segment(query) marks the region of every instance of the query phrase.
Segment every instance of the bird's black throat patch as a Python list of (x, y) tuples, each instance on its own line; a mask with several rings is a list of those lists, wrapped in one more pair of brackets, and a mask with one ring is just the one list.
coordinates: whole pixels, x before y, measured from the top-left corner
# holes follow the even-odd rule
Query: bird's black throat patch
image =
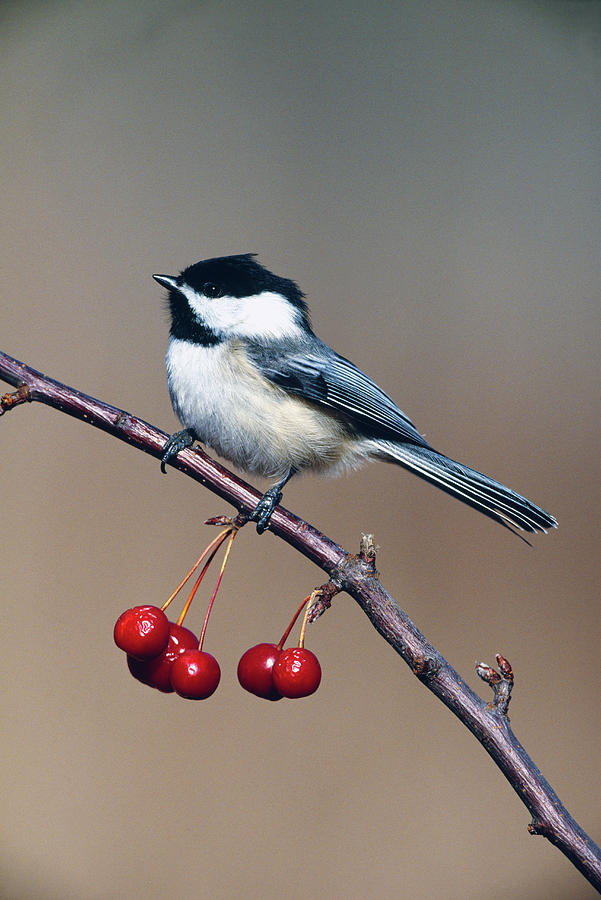
[(168, 299), (169, 310), (171, 315), (170, 335), (175, 338), (204, 346), (212, 346), (221, 342), (221, 338), (196, 317), (191, 309), (186, 297), (178, 289), (170, 289)]

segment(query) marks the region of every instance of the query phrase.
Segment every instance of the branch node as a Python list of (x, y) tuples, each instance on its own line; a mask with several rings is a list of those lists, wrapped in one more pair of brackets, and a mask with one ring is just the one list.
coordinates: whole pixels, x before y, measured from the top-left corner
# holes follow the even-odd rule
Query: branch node
[(441, 659), (434, 656), (425, 655), (423, 656), (415, 656), (411, 666), (413, 672), (421, 681), (426, 682), (432, 681), (438, 674), (442, 667), (442, 663)]
[(553, 832), (547, 825), (540, 821), (533, 820), (532, 822), (528, 824), (527, 829), (530, 835), (537, 836), (541, 836), (548, 837)]
[(496, 658), (500, 673), (505, 680), (509, 682), (513, 685), (514, 681), (514, 676), (513, 672), (512, 667), (509, 661), (504, 657), (501, 654), (497, 653)]
[(372, 572), (376, 573), (376, 568), (375, 564), (377, 551), (381, 548), (376, 546), (373, 534), (363, 534), (361, 535), (359, 556), (362, 561)]
[(490, 705), (495, 709), (503, 716), (507, 718), (508, 709), (511, 698), (511, 694), (514, 683), (514, 675), (510, 662), (500, 654), (496, 653), (496, 660), (499, 667), (499, 672), (484, 662), (476, 662), (475, 666), (475, 670), (478, 676), (492, 688), (494, 696), (493, 703)]
[(23, 403), (32, 401), (32, 399), (28, 385), (24, 383), (21, 383), (14, 392), (10, 392), (6, 393), (0, 397), (0, 416), (4, 414), (9, 410)]
[(316, 589), (313, 593), (314, 599), (310, 607), (308, 615), (308, 622), (312, 624), (330, 608), (333, 597), (337, 594), (341, 592), (341, 588), (330, 579), (327, 583)]
[(132, 420), (131, 415), (127, 411), (123, 410), (119, 410), (114, 420), (114, 427), (120, 430), (126, 430), (130, 424)]
[(239, 513), (235, 516), (228, 516), (224, 514), (219, 515), (208, 518), (204, 522), (205, 525), (222, 527), (229, 527), (237, 531), (243, 527), (248, 521), (248, 517), (243, 513)]

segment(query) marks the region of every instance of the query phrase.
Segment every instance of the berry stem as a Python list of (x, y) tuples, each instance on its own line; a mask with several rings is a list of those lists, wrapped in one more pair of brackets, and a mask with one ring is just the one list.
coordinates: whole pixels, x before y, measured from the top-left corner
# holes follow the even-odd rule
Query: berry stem
[(219, 547), (225, 538), (230, 532), (231, 528), (227, 528), (222, 532), (207, 546), (193, 566), (178, 586), (173, 592), (166, 602), (162, 605), (161, 610), (164, 612), (195, 571), (199, 566), (208, 553), (212, 550), (214, 546)]
[(298, 646), (300, 649), (304, 648), (304, 642), (309, 613), (314, 601), (321, 592), (319, 588), (313, 591), (307, 599), (309, 601), (306, 609), (301, 628)]
[(213, 549), (210, 555), (202, 569), (196, 581), (180, 615), (176, 623), (181, 626), (186, 616), (193, 599), (200, 585), (219, 548), (229, 533), (229, 531), (220, 535), (220, 539), (217, 544)]
[(310, 599), (312, 595), (309, 595), (304, 599), (294, 615), (288, 627), (282, 636), (277, 646), (280, 651), (282, 650), (287, 639), (299, 616), (305, 605)]
[(209, 619), (216, 596), (226, 567), (233, 542), (236, 535), (239, 529), (236, 527), (232, 527), (228, 543), (222, 564), (213, 593), (210, 599), (199, 640), (198, 649), (202, 650), (205, 635)]

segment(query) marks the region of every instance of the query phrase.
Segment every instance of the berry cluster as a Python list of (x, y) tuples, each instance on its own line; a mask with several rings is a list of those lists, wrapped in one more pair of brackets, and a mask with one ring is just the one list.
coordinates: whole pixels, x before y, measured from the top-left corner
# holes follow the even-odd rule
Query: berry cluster
[[(239, 682), (243, 688), (261, 698), (273, 701), (286, 697), (292, 699), (308, 696), (316, 691), (321, 681), (321, 668), (317, 657), (303, 646), (312, 594), (303, 601), (278, 644), (260, 643), (248, 649), (240, 659), (237, 672)], [(306, 606), (305, 615), (298, 646), (282, 649), (299, 615)]]
[(239, 682), (243, 688), (261, 698), (273, 701), (283, 698), (298, 698), (308, 696), (316, 691), (321, 681), (321, 668), (317, 658), (311, 651), (301, 647), (293, 647), (283, 650), (277, 645), (269, 643), (261, 643), (248, 649), (240, 659), (237, 672)]
[(217, 660), (210, 654), (200, 649), (195, 635), (185, 627), (169, 621), (162, 610), (153, 606), (137, 606), (124, 612), (117, 621), (114, 630), (114, 639), (118, 647), (127, 653), (127, 662), (130, 673), (142, 683), (166, 693), (175, 691), (181, 696), (190, 699), (204, 699), (212, 695), (219, 684), (221, 672)]
[[(114, 626), (114, 641), (127, 655), (127, 663), (130, 673), (142, 683), (166, 693), (174, 692), (187, 699), (201, 700), (210, 697), (219, 685), (221, 673), (217, 659), (202, 649), (209, 618), (238, 527), (230, 522), (225, 530), (207, 547), (188, 574), (161, 608), (149, 605), (136, 606), (123, 612)], [(278, 644), (261, 643), (245, 651), (238, 665), (238, 679), (243, 688), (256, 696), (274, 701), (283, 697), (294, 698), (308, 696), (316, 691), (321, 680), (321, 667), (315, 655), (304, 647), (304, 639), (312, 595), (303, 601)], [(229, 536), (229, 541), (215, 588), (211, 597), (199, 639), (188, 629), (183, 626), (183, 622), (200, 584), (220, 546)], [(165, 611), (178, 593), (204, 561), (204, 565), (176, 623), (169, 621)], [(284, 649), (284, 645), (299, 615), (306, 606), (305, 614), (298, 646)]]

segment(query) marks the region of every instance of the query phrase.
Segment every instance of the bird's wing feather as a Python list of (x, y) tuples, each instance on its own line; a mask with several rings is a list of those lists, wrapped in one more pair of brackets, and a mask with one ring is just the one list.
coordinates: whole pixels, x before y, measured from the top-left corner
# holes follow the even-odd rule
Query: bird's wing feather
[(411, 422), (376, 384), (350, 362), (336, 354), (324, 344), (319, 351), (311, 352), (311, 346), (302, 354), (274, 353), (272, 349), (253, 348), (248, 355), (264, 376), (279, 386), (312, 402), (332, 409), (342, 415), (351, 427), (355, 426), (364, 436), (382, 438), (382, 457), (401, 465), (513, 531), (513, 526), (528, 532), (544, 531), (557, 525), (556, 520), (538, 506), (495, 480), (439, 453), (430, 447)]
[(282, 354), (276, 355), (262, 348), (249, 348), (249, 354), (253, 362), (265, 377), (284, 389), (314, 403), (328, 407), (341, 414), (352, 424), (356, 424), (365, 435), (406, 442), (425, 447), (429, 446), (410, 420), (396, 405), (389, 396), (352, 363), (323, 344), (324, 353)]

